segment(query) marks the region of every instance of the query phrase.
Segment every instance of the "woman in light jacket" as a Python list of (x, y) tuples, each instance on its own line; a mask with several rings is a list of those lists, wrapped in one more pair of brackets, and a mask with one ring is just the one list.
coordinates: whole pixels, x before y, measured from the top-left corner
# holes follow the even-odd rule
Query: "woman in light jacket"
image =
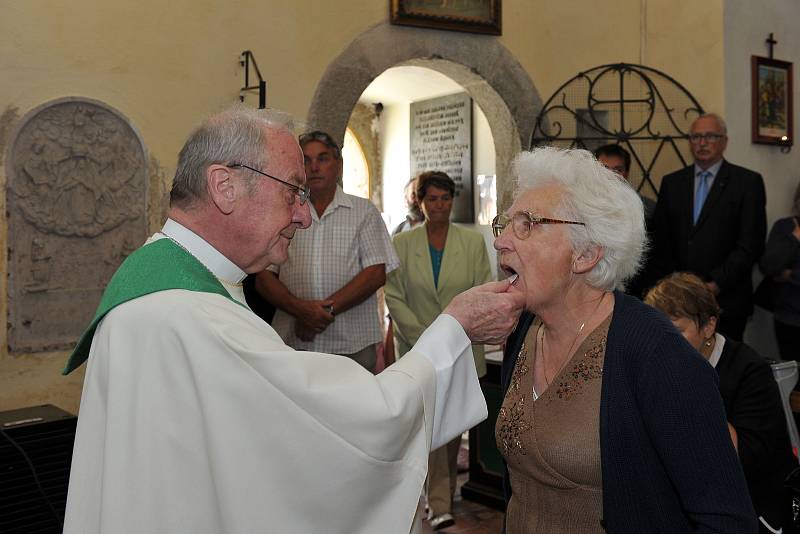
[[(454, 181), (445, 172), (429, 171), (418, 176), (416, 194), (425, 218), (424, 224), (395, 236), (393, 242), (400, 260), (400, 267), (389, 275), (385, 289), (386, 302), (393, 321), (398, 358), (409, 351), (422, 333), (444, 309), (456, 295), (472, 287), (483, 284), (491, 279), (490, 264), (483, 238), (479, 233), (456, 226), (449, 221), (455, 190)], [(452, 502), (457, 476), (457, 460), (460, 438), (456, 438), (445, 446), (432, 452), (429, 459), (429, 471), (426, 492), (431, 525), (435, 531), (454, 524), (452, 513)], [(473, 346), (478, 376), (483, 376), (486, 371), (483, 346)]]

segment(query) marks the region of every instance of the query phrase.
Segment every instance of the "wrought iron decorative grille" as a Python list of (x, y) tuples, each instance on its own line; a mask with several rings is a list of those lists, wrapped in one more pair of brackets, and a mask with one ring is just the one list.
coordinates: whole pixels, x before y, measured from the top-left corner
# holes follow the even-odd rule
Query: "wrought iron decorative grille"
[(685, 87), (663, 72), (641, 65), (619, 63), (599, 66), (578, 74), (560, 87), (547, 101), (537, 118), (531, 140), (531, 147), (545, 145), (593, 150), (604, 144), (618, 143), (630, 152), (632, 158), (629, 181), (643, 195), (656, 198), (662, 176), (686, 165), (691, 160), (687, 137), (691, 123), (704, 109)]

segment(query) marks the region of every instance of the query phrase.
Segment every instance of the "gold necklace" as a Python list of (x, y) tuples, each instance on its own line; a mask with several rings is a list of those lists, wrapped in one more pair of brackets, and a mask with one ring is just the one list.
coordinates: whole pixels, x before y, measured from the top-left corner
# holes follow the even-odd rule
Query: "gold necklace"
[[(566, 354), (566, 357), (563, 364), (556, 372), (553, 378), (557, 375), (560, 370), (567, 361), (587, 322), (592, 318), (599, 308), (607, 293), (604, 292), (592, 312), (581, 324)], [(540, 328), (541, 336), (537, 345), (540, 346), (544, 379), (546, 384), (546, 388), (549, 387), (550, 383), (547, 377), (547, 371), (544, 347), (545, 332), (544, 323), (540, 323)]]

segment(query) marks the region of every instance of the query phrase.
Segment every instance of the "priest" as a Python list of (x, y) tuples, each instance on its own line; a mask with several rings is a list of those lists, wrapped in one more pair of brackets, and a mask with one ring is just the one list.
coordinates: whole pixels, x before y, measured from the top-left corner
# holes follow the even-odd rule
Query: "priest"
[(87, 362), (71, 473), (64, 530), (66, 534), (127, 533), (409, 533), (425, 476), (428, 453), (486, 417), (486, 407), (477, 380), (470, 347), (472, 342), (500, 342), (512, 330), (523, 303), (507, 282), (491, 283), (458, 296), (405, 357), (376, 377), (347, 358), (290, 349), (272, 329), (247, 308), (240, 284), (245, 275), (285, 261), (292, 236), (311, 224), (302, 153), (286, 122), (277, 114), (234, 107), (211, 117), (192, 133), (181, 151), (171, 192), (169, 217), (162, 229), (123, 263), (108, 285), (95, 316), (67, 362), (65, 374)]

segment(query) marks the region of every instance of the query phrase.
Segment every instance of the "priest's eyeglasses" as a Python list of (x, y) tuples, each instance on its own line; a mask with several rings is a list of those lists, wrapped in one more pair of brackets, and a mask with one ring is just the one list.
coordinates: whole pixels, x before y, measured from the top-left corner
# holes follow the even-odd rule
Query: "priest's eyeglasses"
[(232, 163), (225, 166), (232, 168), (244, 168), (261, 175), (270, 178), (283, 184), (292, 190), (293, 194), (290, 204), (294, 204), (294, 198), (297, 197), (299, 204), (304, 205), (310, 196), (310, 191), (307, 186), (294, 184), (268, 174), (247, 165), (240, 163)]
[(569, 224), (586, 226), (584, 222), (571, 221), (540, 217), (535, 215), (529, 210), (515, 212), (511, 217), (503, 214), (497, 215), (492, 222), (492, 229), (494, 237), (499, 237), (503, 231), (510, 223), (513, 232), (516, 237), (521, 240), (525, 240), (529, 237), (534, 226), (542, 224)]

